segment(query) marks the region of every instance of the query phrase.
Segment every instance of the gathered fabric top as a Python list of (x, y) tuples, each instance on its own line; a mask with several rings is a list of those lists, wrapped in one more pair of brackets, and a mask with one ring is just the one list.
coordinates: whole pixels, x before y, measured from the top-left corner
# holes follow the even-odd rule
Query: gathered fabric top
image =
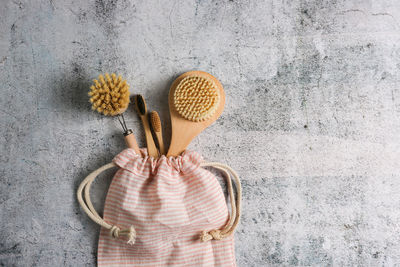
[(142, 155), (138, 155), (133, 149), (127, 148), (114, 157), (113, 162), (120, 167), (131, 172), (135, 174), (139, 174), (148, 173), (152, 175), (156, 175), (160, 170), (172, 172), (170, 174), (177, 174), (181, 172), (187, 174), (191, 172), (200, 167), (200, 165), (203, 161), (203, 157), (195, 151), (186, 150), (180, 155), (176, 157), (167, 157), (164, 155), (156, 159), (149, 156), (146, 149), (140, 149)]

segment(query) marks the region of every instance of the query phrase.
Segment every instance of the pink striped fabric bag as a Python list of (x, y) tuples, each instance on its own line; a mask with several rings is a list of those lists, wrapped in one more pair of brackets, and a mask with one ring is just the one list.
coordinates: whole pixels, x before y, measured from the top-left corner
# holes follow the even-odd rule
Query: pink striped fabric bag
[[(236, 266), (235, 260), (233, 232), (239, 222), (241, 191), (240, 182), (236, 173), (228, 166), (214, 162), (204, 162), (201, 156), (196, 152), (187, 150), (177, 157), (169, 157), (161, 156), (158, 160), (148, 156), (145, 149), (140, 150), (143, 155), (139, 155), (132, 149), (127, 148), (114, 158), (113, 162), (102, 167), (92, 173), (83, 181), (78, 190), (78, 199), (85, 212), (96, 222), (102, 226), (98, 246), (98, 266)], [(95, 178), (102, 172), (107, 169), (115, 166), (119, 167), (112, 181), (106, 198), (103, 219), (95, 210), (90, 200), (90, 187)], [(230, 213), (228, 208), (223, 191), (215, 175), (202, 167), (214, 167), (225, 176), (230, 200)], [(232, 180), (236, 188), (236, 198), (233, 191)]]

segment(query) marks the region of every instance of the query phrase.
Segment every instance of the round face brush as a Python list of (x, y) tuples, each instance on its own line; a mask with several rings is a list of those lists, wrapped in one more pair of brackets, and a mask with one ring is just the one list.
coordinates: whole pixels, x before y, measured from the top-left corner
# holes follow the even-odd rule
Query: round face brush
[(221, 114), (223, 110), (225, 102), (225, 94), (221, 83), (214, 77), (206, 72), (198, 71), (191, 71), (181, 75), (175, 80), (171, 86), (169, 94), (169, 104), (171, 119), (172, 132), (171, 143), (168, 151), (167, 156), (176, 156), (182, 153), (196, 136), (215, 121)]
[(218, 107), (220, 99), (219, 95), (219, 91), (213, 81), (199, 76), (187, 76), (181, 80), (174, 91), (173, 104), (178, 113), (184, 118), (191, 121), (196, 122), (204, 121), (211, 117), (214, 114)]
[(140, 155), (140, 151), (135, 138), (133, 134), (132, 130), (128, 129), (126, 125), (123, 113), (127, 108), (129, 104), (129, 86), (126, 81), (127, 80), (122, 80), (122, 77), (115, 74), (114, 73), (110, 76), (107, 72), (104, 77), (103, 75), (99, 75), (98, 80), (95, 79), (93, 80), (94, 84), (90, 87), (90, 91), (88, 94), (90, 97), (90, 101), (92, 104), (92, 109), (104, 115), (109, 116), (117, 116), (118, 119), (124, 131), (125, 140), (126, 140), (128, 147), (133, 148)]

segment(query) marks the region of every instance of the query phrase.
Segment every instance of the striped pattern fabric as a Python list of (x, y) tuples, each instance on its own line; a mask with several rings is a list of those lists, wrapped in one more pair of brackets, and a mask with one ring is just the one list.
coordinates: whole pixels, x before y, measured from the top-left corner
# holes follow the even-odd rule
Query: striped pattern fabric
[(234, 250), (234, 240), (233, 236), (220, 240), (201, 242), (199, 238), (202, 231), (221, 228), (228, 220), (228, 211), (224, 195), (221, 187), (215, 176), (210, 172), (200, 167), (202, 158), (198, 153), (191, 151), (185, 151), (181, 156), (167, 158), (163, 156), (158, 159), (149, 158), (143, 149), (144, 157), (137, 155), (133, 149), (126, 149), (119, 154), (113, 160), (120, 168), (115, 175), (109, 189), (105, 203), (104, 214), (105, 221), (122, 229), (133, 225), (137, 233), (135, 245), (128, 245), (123, 238), (115, 239), (111, 237), (106, 229), (101, 230), (98, 247), (98, 266), (225, 266), (236, 266)]

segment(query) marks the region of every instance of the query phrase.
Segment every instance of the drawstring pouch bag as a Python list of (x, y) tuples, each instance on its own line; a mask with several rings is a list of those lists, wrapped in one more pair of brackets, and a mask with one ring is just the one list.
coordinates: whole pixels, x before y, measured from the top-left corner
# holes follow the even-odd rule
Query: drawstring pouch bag
[[(138, 155), (133, 149), (128, 148), (124, 150), (115, 157), (112, 162), (98, 169), (85, 178), (78, 189), (78, 200), (84, 210), (92, 220), (102, 226), (98, 246), (98, 266), (236, 266), (235, 258), (233, 233), (239, 221), (240, 213), (241, 188), (238, 176), (230, 167), (217, 162), (205, 162), (199, 154), (193, 151), (186, 150), (180, 156), (174, 157), (161, 156), (158, 160), (148, 156), (145, 149), (141, 150), (142, 155)], [(106, 197), (103, 218), (95, 210), (90, 200), (90, 187), (96, 177), (102, 172), (115, 166), (119, 167), (113, 178)], [(226, 179), (230, 204), (230, 213), (221, 186), (214, 174), (202, 167), (212, 167), (221, 172)], [(232, 187), (234, 182), (236, 190)]]

